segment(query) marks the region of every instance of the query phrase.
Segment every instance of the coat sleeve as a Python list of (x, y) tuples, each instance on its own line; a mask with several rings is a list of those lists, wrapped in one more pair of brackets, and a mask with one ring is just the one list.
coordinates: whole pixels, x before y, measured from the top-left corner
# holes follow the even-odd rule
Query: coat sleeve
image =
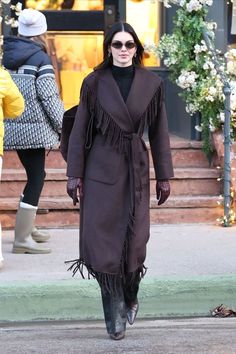
[(157, 180), (164, 179), (168, 179), (174, 176), (172, 161), (170, 145), (168, 129), (168, 124), (165, 105), (164, 98), (164, 93), (163, 80), (161, 82), (157, 96), (157, 113), (150, 125), (148, 133), (154, 168), (155, 170), (155, 175)]
[(55, 131), (60, 132), (61, 130), (64, 111), (64, 106), (62, 101), (59, 95), (59, 92), (55, 78), (54, 71), (52, 65), (47, 64), (39, 68), (39, 75), (36, 81), (36, 88), (39, 99)]
[(84, 174), (85, 164), (85, 146), (87, 130), (90, 117), (89, 102), (89, 97), (91, 97), (89, 89), (84, 80), (81, 89), (80, 98), (80, 102), (77, 110), (73, 127), (70, 136), (68, 149), (67, 162), (67, 176), (72, 177), (78, 177), (83, 178)]
[[(3, 113), (4, 117), (11, 118), (15, 118), (19, 116), (23, 113), (24, 109), (24, 99), (16, 85), (8, 72), (4, 71), (5, 79), (5, 85), (6, 89), (3, 96), (2, 91), (0, 94), (1, 97), (2, 95), (3, 109)], [(2, 85), (0, 89), (1, 90), (2, 89)]]

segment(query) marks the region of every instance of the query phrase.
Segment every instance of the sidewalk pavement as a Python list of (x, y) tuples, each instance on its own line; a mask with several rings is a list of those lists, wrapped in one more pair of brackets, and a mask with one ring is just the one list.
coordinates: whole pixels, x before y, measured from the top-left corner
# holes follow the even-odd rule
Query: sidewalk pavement
[(75, 321), (51, 322), (9, 323), (2, 324), (0, 328), (0, 332), (1, 354), (85, 354), (193, 354), (236, 354), (236, 339), (235, 334), (236, 322), (236, 318), (195, 318), (181, 319), (144, 320), (136, 320), (134, 326), (127, 326), (126, 335), (124, 340), (118, 341), (110, 340), (106, 333), (104, 321)]
[[(225, 228), (219, 226), (204, 224), (180, 224), (176, 225), (156, 225), (151, 227), (151, 234), (147, 254), (146, 264), (148, 271), (141, 283), (139, 295), (140, 305), (139, 318), (157, 318), (195, 316), (209, 316), (211, 309), (222, 303), (231, 307), (236, 308), (236, 226)], [(73, 279), (63, 261), (78, 258), (78, 229), (49, 229), (52, 236), (48, 244), (52, 249), (52, 253), (44, 255), (12, 254), (13, 231), (3, 231), (3, 241), (4, 267), (0, 272), (0, 322), (9, 321), (56, 320), (95, 320), (103, 318), (99, 287), (95, 280), (83, 280), (78, 273)]]

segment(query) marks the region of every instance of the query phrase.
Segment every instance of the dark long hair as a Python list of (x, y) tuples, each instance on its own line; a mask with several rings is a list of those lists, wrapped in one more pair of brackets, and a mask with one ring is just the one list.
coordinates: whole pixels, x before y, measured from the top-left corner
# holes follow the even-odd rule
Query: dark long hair
[(46, 52), (48, 55), (49, 53), (47, 40), (47, 36), (46, 33), (43, 33), (43, 34), (35, 36), (30, 36), (32, 37), (20, 35), (17, 35), (21, 38), (29, 39), (35, 42), (41, 46), (45, 53)]
[(112, 66), (113, 62), (112, 57), (108, 55), (109, 53), (109, 47), (115, 34), (118, 32), (126, 32), (130, 34), (132, 36), (137, 48), (136, 51), (136, 56), (133, 57), (133, 64), (136, 66), (141, 66), (142, 64), (144, 49), (136, 33), (131, 25), (125, 22), (120, 21), (113, 24), (109, 31), (106, 33), (103, 44), (103, 54), (104, 58), (102, 62), (97, 66), (93, 69), (95, 70), (104, 69)]

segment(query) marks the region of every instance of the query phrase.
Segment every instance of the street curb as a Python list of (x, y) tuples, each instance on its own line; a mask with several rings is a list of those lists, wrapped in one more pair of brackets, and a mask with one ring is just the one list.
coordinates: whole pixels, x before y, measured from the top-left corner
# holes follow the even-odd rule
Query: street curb
[[(8, 282), (0, 285), (0, 322), (59, 320), (92, 320), (103, 319), (103, 315), (99, 288), (95, 280), (84, 280), (72, 279), (70, 280), (51, 281), (41, 283), (37, 282), (14, 283)], [(236, 307), (236, 274), (224, 276), (224, 275), (188, 277), (182, 278), (172, 276), (172, 277), (145, 278), (141, 283), (139, 295), (140, 308), (138, 318), (165, 318), (172, 317), (205, 316), (211, 315), (211, 309), (222, 303), (231, 307)]]

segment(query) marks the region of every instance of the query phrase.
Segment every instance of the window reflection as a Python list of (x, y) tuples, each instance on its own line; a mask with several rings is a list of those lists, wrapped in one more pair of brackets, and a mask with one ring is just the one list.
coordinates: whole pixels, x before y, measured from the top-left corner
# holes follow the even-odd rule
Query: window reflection
[(26, 0), (26, 7), (29, 8), (36, 9), (41, 11), (44, 10), (61, 10), (65, 9), (86, 11), (93, 10), (103, 10), (104, 8), (104, 1), (102, 0)]
[(62, 98), (66, 109), (78, 104), (80, 89), (83, 80), (93, 69), (97, 65), (102, 61), (103, 57), (102, 47), (103, 41), (103, 32), (75, 32), (71, 33), (55, 32), (48, 32), (48, 44), (50, 55), (52, 59), (56, 74), (57, 80)]
[[(137, 34), (143, 45), (146, 44), (157, 44), (160, 38), (160, 1), (152, 0), (126, 0), (126, 18), (127, 22), (131, 24), (134, 28)], [(153, 54), (145, 53), (144, 66), (159, 66), (160, 64), (158, 59)]]

